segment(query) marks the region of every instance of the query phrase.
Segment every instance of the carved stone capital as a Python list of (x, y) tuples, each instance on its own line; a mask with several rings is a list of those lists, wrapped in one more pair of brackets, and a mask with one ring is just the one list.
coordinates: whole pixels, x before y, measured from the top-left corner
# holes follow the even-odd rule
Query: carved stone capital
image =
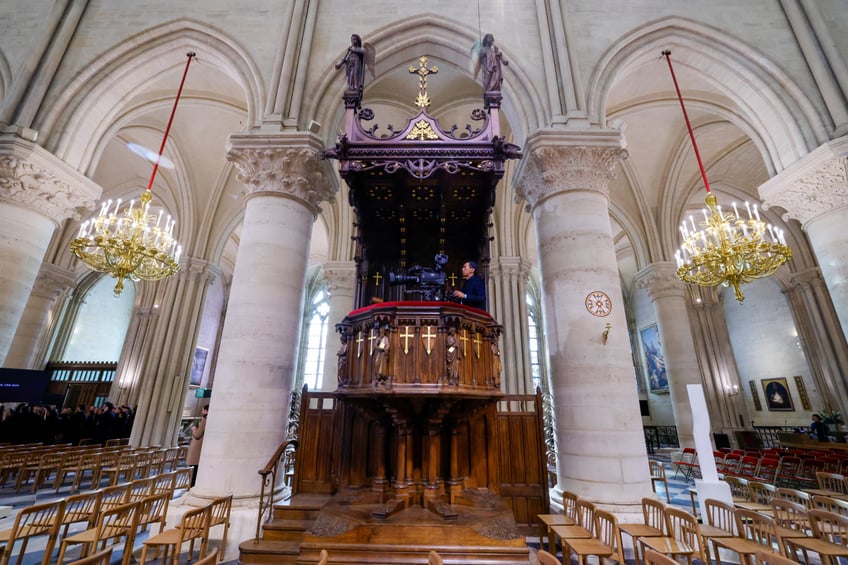
[(793, 274), (790, 281), (795, 289), (802, 291), (813, 288), (824, 288), (825, 284), (824, 280), (818, 267), (812, 267)]
[(801, 222), (802, 227), (818, 217), (834, 210), (848, 208), (848, 137), (843, 137), (822, 146), (761, 185), (758, 190), (763, 202), (763, 208), (778, 206), (786, 210), (783, 220), (794, 218)]
[(526, 200), (530, 211), (548, 197), (569, 191), (586, 190), (599, 192), (608, 198), (608, 182), (615, 177), (617, 163), (628, 156), (623, 146), (620, 133), (616, 131), (593, 130), (581, 132), (539, 132), (528, 139), (524, 158), (516, 174), (516, 198)]
[(43, 263), (33, 286), (32, 294), (52, 301), (64, 291), (74, 287), (76, 281), (73, 272), (51, 263)]
[(186, 278), (190, 278), (191, 280), (204, 279), (207, 285), (211, 285), (219, 275), (223, 272), (215, 265), (206, 260), (192, 257), (184, 257), (180, 262), (180, 276)]
[(670, 297), (686, 298), (686, 287), (682, 281), (676, 276), (676, 268), (674, 264), (670, 262), (661, 262), (649, 265), (637, 273), (634, 277), (636, 288), (647, 290), (651, 299), (655, 302), (659, 299)]
[(228, 139), (227, 159), (235, 164), (239, 171), (237, 179), (245, 185), (245, 198), (260, 194), (276, 194), (289, 197), (299, 201), (316, 215), (320, 212), (320, 202), (334, 198), (336, 189), (331, 183), (325, 169), (326, 165), (320, 159), (321, 146), (317, 139), (310, 135), (298, 134), (263, 135), (233, 134)]
[(324, 264), (323, 269), (324, 277), (326, 281), (331, 295), (335, 294), (347, 296), (352, 296), (355, 290), (356, 276), (356, 271), (355, 264), (351, 261), (331, 261)]
[(508, 256), (501, 256), (491, 264), (489, 270), (491, 274), (503, 277), (525, 281), (529, 276), (531, 267), (530, 263), (524, 260), (520, 257)]
[(7, 202), (33, 210), (52, 220), (57, 226), (67, 218), (80, 219), (79, 208), (92, 210), (103, 189), (84, 175), (36, 144), (13, 135), (7, 134), (0, 136), (0, 202)]

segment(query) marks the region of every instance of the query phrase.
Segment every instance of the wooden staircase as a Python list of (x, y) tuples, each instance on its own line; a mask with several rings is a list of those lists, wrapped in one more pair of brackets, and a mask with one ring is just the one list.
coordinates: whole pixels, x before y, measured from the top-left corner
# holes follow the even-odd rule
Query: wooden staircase
[(297, 564), (301, 544), (305, 533), (315, 521), (320, 510), (330, 497), (323, 495), (295, 495), (288, 505), (274, 505), (271, 519), (263, 525), (262, 538), (243, 541), (240, 545), (239, 564), (260, 564), (293, 565)]

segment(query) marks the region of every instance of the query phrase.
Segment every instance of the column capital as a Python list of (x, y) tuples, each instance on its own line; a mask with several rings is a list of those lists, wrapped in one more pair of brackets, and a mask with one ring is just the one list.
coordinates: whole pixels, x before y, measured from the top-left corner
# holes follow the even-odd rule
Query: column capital
[(217, 266), (204, 259), (192, 257), (183, 257), (180, 262), (180, 267), (179, 276), (184, 278), (189, 277), (193, 279), (202, 278), (206, 278), (206, 284), (212, 284), (216, 278), (220, 277), (222, 273), (221, 269)]
[(816, 287), (821, 288), (825, 288), (825, 283), (820, 270), (818, 267), (812, 267), (792, 274), (790, 281), (793, 287), (798, 290), (803, 290)]
[(78, 208), (92, 210), (102, 191), (101, 187), (84, 175), (60, 159), (36, 144), (11, 134), (0, 135), (0, 202), (6, 202), (34, 210), (53, 221), (58, 227), (66, 218), (80, 219)]
[(514, 256), (500, 256), (490, 264), (489, 269), (490, 273), (514, 277), (528, 277), (531, 269), (531, 264), (527, 261), (520, 257)]
[(74, 287), (76, 280), (72, 271), (63, 268), (51, 263), (43, 263), (36, 279), (32, 290), (32, 294), (45, 298), (52, 301), (61, 293), (66, 290)]
[(812, 221), (829, 212), (848, 207), (848, 137), (842, 137), (821, 146), (764, 183), (758, 189), (765, 210), (775, 205), (785, 209), (784, 220), (792, 218), (797, 219), (804, 228)]
[(686, 288), (683, 282), (677, 277), (675, 264), (671, 262), (657, 262), (649, 265), (638, 272), (634, 277), (636, 288), (647, 290), (651, 299), (655, 302), (660, 298), (675, 297), (684, 298), (686, 295)]
[(328, 166), (321, 161), (320, 155), (323, 148), (318, 138), (312, 134), (231, 134), (227, 142), (227, 159), (239, 169), (238, 180), (245, 185), (244, 196), (246, 200), (258, 194), (275, 194), (295, 199), (311, 210), (316, 217), (320, 211), (320, 202), (334, 198), (336, 189), (329, 181)]
[(593, 129), (577, 131), (541, 130), (528, 138), (525, 149), (525, 155), (516, 172), (516, 197), (527, 201), (530, 211), (546, 198), (564, 192), (579, 190), (597, 191), (608, 198), (608, 182), (615, 177), (618, 162), (627, 157), (621, 133), (616, 130)]
[(323, 264), (323, 273), (331, 295), (335, 293), (352, 296), (355, 290), (356, 276), (356, 267), (354, 261), (329, 261)]

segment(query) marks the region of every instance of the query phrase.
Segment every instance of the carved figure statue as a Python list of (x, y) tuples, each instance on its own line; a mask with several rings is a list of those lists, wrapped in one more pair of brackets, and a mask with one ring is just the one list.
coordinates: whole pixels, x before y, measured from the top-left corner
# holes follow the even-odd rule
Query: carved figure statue
[(445, 343), (446, 347), (446, 359), (448, 380), (448, 384), (453, 386), (459, 384), (460, 374), (460, 366), (461, 354), (455, 328), (451, 327), (448, 332)]
[(340, 336), (341, 343), (339, 351), (337, 352), (338, 362), (338, 386), (344, 386), (350, 383), (346, 373), (346, 368), (348, 357), (349, 337), (346, 333), (342, 333)]
[(361, 37), (357, 34), (351, 35), (351, 44), (348, 49), (345, 56), (340, 62), (335, 65), (336, 70), (344, 66), (347, 85), (346, 91), (361, 92), (364, 84), (365, 58), (365, 50), (362, 44)]
[(481, 44), (476, 44), (472, 50), (473, 72), (475, 81), (479, 72), (482, 68), (482, 80), (485, 92), (500, 92), (503, 79), (502, 65), (507, 66), (509, 62), (504, 59), (503, 55), (495, 44), (493, 35), (490, 33), (484, 36)]
[(388, 373), (390, 354), (390, 341), (386, 327), (382, 327), (374, 347), (374, 360), (373, 364), (374, 370), (374, 381), (375, 385), (385, 383), (388, 379)]
[(491, 348), (493, 359), (493, 383), (494, 387), (499, 389), (501, 380), (502, 364), (497, 338), (493, 338), (491, 344)]

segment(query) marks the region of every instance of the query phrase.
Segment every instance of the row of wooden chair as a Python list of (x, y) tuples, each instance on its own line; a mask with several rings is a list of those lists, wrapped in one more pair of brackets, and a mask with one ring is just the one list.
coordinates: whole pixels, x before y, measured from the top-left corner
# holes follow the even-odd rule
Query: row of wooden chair
[(538, 515), (549, 541), (550, 554), (556, 555), (555, 539), (560, 539), (564, 561), (570, 562), (572, 554), (576, 555), (579, 563), (585, 563), (588, 556), (613, 559), (623, 564), (623, 552), (618, 520), (612, 513), (599, 509), (591, 502), (581, 498), (574, 493), (567, 491), (563, 493), (564, 514), (560, 515)]
[[(124, 513), (110, 519), (126, 521), (128, 512), (132, 513), (135, 520), (135, 527), (146, 527), (151, 524), (159, 524), (160, 528), (164, 527), (169, 502), (177, 489), (189, 489), (193, 470), (187, 467), (157, 476), (74, 495), (48, 503), (34, 505), (21, 509), (17, 515), (12, 529), (0, 532), (0, 543), (5, 544), (0, 565), (7, 565), (17, 541), (23, 542), (17, 559), (20, 564), (30, 538), (38, 536), (48, 536), (47, 545), (42, 563), (46, 565), (58, 540), (62, 540), (60, 559), (66, 545), (85, 543), (88, 551), (92, 550), (90, 538), (95, 537), (99, 540), (102, 534), (91, 531), (98, 527), (99, 521), (104, 515), (118, 508), (122, 508)], [(67, 536), (70, 525), (84, 523), (87, 532)], [(131, 511), (124, 507), (136, 505)]]

